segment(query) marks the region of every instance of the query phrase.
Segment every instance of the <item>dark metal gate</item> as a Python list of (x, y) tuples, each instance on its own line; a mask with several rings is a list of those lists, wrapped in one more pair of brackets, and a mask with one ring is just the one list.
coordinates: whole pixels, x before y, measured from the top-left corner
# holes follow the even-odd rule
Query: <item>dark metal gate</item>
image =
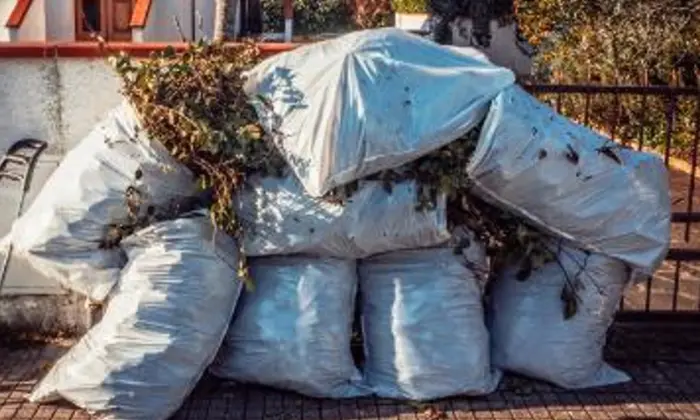
[(700, 88), (652, 86), (542, 85), (525, 85), (526, 89), (561, 113), (604, 134), (623, 145), (659, 154), (669, 168), (673, 214), (672, 241), (668, 257), (660, 269), (643, 283), (631, 287), (622, 303), (623, 317), (659, 319), (672, 314), (674, 320), (684, 317), (695, 319), (700, 316), (700, 193), (695, 188), (700, 179), (698, 168), (698, 150), (700, 139)]

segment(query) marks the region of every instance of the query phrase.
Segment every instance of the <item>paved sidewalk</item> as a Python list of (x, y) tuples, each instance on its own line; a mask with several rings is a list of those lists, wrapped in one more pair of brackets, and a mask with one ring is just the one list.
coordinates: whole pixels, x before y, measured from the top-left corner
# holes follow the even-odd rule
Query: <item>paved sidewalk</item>
[[(613, 329), (607, 351), (608, 360), (627, 371), (635, 379), (631, 383), (602, 389), (574, 392), (567, 392), (546, 384), (509, 375), (496, 393), (484, 398), (457, 398), (421, 406), (371, 398), (345, 401), (309, 399), (293, 394), (255, 387), (242, 387), (208, 378), (203, 381), (174, 419), (309, 420), (409, 419), (413, 420), (520, 419), (575, 420), (700, 419), (700, 326), (674, 326), (642, 327), (618, 325)], [(0, 419), (27, 420), (73, 420), (90, 419), (88, 415), (65, 404), (40, 406), (27, 403), (24, 398), (53, 361), (66, 349), (59, 344), (43, 346), (0, 346)]]

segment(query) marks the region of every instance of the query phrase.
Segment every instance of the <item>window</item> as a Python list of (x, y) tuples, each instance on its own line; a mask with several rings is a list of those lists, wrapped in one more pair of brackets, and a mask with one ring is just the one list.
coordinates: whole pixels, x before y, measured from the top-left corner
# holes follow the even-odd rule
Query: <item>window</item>
[(80, 12), (81, 14), (80, 19), (82, 23), (81, 27), (81, 31), (86, 32), (101, 32), (101, 0), (83, 0)]
[(98, 35), (108, 41), (131, 41), (131, 34), (130, 21), (134, 0), (75, 0), (76, 24), (76, 39), (81, 40), (94, 40), (94, 35)]

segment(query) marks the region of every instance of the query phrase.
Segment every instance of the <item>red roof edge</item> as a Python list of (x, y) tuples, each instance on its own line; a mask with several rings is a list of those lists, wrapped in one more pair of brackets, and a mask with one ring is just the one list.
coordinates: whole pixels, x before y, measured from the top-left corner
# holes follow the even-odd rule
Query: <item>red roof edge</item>
[(17, 1), (5, 25), (8, 28), (16, 29), (20, 27), (32, 3), (32, 0), (17, 0)]
[(145, 27), (150, 11), (152, 4), (152, 0), (137, 0), (134, 7), (131, 18), (130, 23), (130, 27), (135, 28), (141, 29)]
[[(83, 58), (98, 58), (122, 51), (134, 57), (148, 57), (151, 53), (161, 51), (170, 45), (177, 51), (184, 51), (188, 45), (184, 43), (129, 43), (125, 42), (101, 44), (97, 42), (71, 42), (55, 43), (33, 42), (6, 42), (0, 44), (0, 58), (40, 58), (44, 57)], [(300, 45), (292, 43), (258, 43), (261, 53), (265, 57), (279, 53), (289, 51)], [(238, 43), (229, 43), (228, 45), (234, 46)]]

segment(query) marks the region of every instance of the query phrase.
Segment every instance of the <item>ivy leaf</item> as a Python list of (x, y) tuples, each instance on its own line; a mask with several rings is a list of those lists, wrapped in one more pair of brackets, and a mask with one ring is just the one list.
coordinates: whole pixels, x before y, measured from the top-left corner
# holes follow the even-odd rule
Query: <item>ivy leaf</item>
[(259, 125), (254, 123), (250, 123), (240, 128), (238, 132), (241, 137), (247, 140), (251, 140), (256, 141), (261, 139), (263, 134), (261, 129)]

